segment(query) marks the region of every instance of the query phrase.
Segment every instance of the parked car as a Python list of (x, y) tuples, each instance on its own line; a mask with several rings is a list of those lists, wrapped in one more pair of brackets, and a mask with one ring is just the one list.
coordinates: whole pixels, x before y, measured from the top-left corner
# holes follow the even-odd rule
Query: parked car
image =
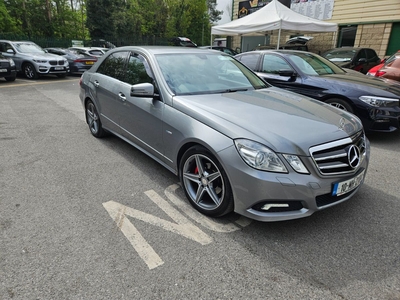
[(175, 37), (170, 40), (173, 46), (193, 47), (197, 47), (197, 44), (196, 44), (189, 39), (190, 38), (184, 37)]
[(270, 86), (230, 55), (217, 51), (206, 51), (202, 49), (178, 47), (130, 47), (118, 47), (109, 51), (89, 70), (82, 75), (80, 82), (80, 97), (91, 134), (99, 138), (110, 132), (133, 145), (179, 176), (184, 193), (193, 207), (206, 215), (216, 217), (232, 211), (260, 221), (274, 221), (301, 218), (349, 199), (357, 192), (366, 174), (370, 155), (369, 142), (364, 133), (362, 123), (352, 114), (303, 96)]
[(34, 43), (29, 41), (16, 41), (0, 40), (0, 52), (6, 57), (11, 58), (15, 62), (17, 71), (22, 73), (29, 79), (36, 79), (41, 75), (45, 75), (49, 74), (58, 76), (59, 77), (65, 77), (69, 70), (69, 66), (68, 62), (65, 58), (45, 52), (41, 47)]
[(96, 47), (70, 47), (67, 49), (75, 51), (79, 54), (98, 58), (102, 56), (107, 52), (103, 49)]
[(322, 54), (322, 56), (341, 67), (346, 68), (353, 69), (362, 73), (367, 74), (368, 70), (377, 65), (381, 63), (381, 60), (373, 49), (368, 48), (346, 47), (341, 48), (337, 48), (329, 50)]
[(378, 69), (374, 72), (374, 70), (370, 70), (368, 73), (370, 76), (373, 72), (375, 77), (379, 77), (393, 80), (400, 81), (400, 51), (398, 51), (387, 59), (384, 63), (382, 63)]
[(14, 61), (10, 58), (8, 58), (4, 56), (0, 53), (0, 78), (2, 77), (6, 79), (6, 81), (15, 81), (17, 72), (16, 71), (16, 66)]
[(400, 84), (390, 84), (377, 78), (370, 77), (353, 70), (347, 71), (316, 54), (308, 52), (288, 50), (266, 50), (241, 53), (235, 57), (255, 72), (266, 81), (272, 85), (316, 99), (355, 114), (360, 118), (366, 131), (377, 131), (390, 132), (399, 129), (400, 111), (399, 103), (400, 95)]
[(89, 56), (81, 54), (74, 50), (65, 49), (61, 48), (44, 48), (47, 52), (65, 57), (68, 61), (69, 62), (69, 66), (70, 74), (80, 74), (91, 68), (93, 64), (97, 61), (97, 57)]
[(232, 49), (227, 47), (217, 46), (203, 46), (198, 48), (205, 49), (209, 49), (221, 51), (230, 55), (233, 56), (238, 54), (239, 53)]
[[(279, 46), (279, 49), (300, 50), (298, 51), (309, 51), (307, 43), (311, 40), (313, 39), (313, 37), (305, 36), (299, 36), (290, 39), (286, 41), (286, 43)], [(252, 50), (274, 50), (278, 48), (278, 46), (276, 45), (259, 45), (254, 49)]]

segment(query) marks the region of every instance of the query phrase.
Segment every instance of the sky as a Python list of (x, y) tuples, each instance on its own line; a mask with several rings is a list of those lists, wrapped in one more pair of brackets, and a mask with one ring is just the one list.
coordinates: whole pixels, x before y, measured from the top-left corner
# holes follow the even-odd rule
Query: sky
[(221, 19), (218, 23), (220, 25), (231, 21), (230, 17), (231, 15), (232, 4), (232, 0), (217, 0), (217, 8), (218, 10), (222, 10), (224, 12)]

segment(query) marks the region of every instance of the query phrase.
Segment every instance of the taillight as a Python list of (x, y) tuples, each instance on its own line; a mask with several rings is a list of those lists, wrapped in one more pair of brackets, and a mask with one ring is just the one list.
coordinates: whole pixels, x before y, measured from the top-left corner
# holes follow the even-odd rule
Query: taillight
[(81, 76), (79, 81), (79, 85), (82, 86), (82, 76)]
[(375, 73), (375, 77), (380, 77), (384, 75), (385, 74), (387, 73), (383, 71), (378, 70), (380, 71), (378, 71)]

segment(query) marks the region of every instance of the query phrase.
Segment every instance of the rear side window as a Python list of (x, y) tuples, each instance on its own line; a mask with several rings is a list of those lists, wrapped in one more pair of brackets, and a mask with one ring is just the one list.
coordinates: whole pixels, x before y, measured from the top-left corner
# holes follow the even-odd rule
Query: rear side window
[(127, 57), (128, 57), (128, 52), (124, 51), (122, 52), (116, 52), (107, 57), (98, 68), (97, 72), (114, 78), (123, 81), (124, 77), (124, 69)]
[(249, 68), (254, 71), (256, 71), (257, 65), (258, 59), (259, 61), (260, 54), (254, 54), (250, 55), (244, 55), (240, 56), (239, 60), (245, 65)]
[(377, 55), (375, 51), (371, 49), (366, 49), (367, 55), (367, 59), (370, 60), (375, 60), (377, 57)]
[(278, 74), (280, 69), (281, 70), (292, 70), (291, 66), (282, 58), (274, 55), (265, 54), (263, 59), (263, 63), (262, 65), (261, 72), (276, 74)]

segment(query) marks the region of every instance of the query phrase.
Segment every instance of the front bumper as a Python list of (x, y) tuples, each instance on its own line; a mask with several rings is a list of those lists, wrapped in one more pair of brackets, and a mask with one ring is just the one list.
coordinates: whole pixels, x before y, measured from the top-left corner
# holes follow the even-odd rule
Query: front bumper
[[(311, 174), (298, 174), (290, 168), (289, 174), (283, 174), (260, 171), (247, 166), (238, 154), (234, 146), (218, 153), (223, 161), (230, 161), (224, 167), (230, 182), (234, 196), (234, 209), (237, 213), (256, 220), (263, 221), (279, 221), (296, 219), (309, 216), (315, 212), (335, 205), (350, 199), (358, 190), (362, 185), (367, 171), (370, 153), (369, 147), (369, 142), (367, 139), (366, 152), (364, 158), (354, 173), (343, 175), (334, 175), (326, 176), (319, 174), (318, 170), (315, 168), (311, 158), (305, 163)], [(355, 177), (362, 172), (364, 173), (360, 186), (340, 196), (332, 196), (333, 187), (335, 183), (341, 182)], [(265, 206), (271, 205), (271, 209), (265, 210)]]
[(369, 132), (392, 132), (400, 129), (400, 106), (392, 107), (367, 107), (367, 108), (363, 106), (358, 108), (358, 115), (362, 122), (365, 130)]

